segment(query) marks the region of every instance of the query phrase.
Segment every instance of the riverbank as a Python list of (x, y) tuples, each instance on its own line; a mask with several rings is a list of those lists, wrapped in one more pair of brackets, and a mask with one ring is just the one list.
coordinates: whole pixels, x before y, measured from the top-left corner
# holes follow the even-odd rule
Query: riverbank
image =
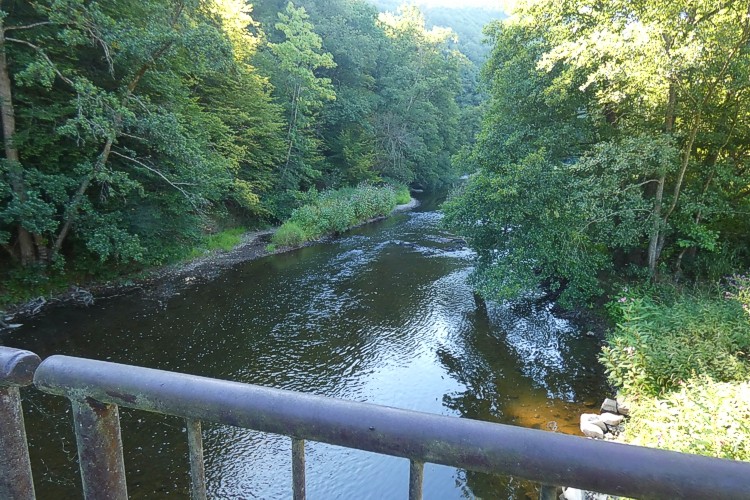
[(725, 280), (722, 286), (709, 289), (687, 289), (663, 285), (656, 287), (626, 289), (607, 307), (617, 327), (608, 334), (600, 359), (607, 372), (610, 383), (628, 400), (630, 411), (618, 440), (626, 443), (737, 460), (750, 460), (750, 355), (750, 276), (735, 275)]
[[(108, 299), (142, 290), (159, 297), (167, 297), (173, 294), (182, 286), (209, 281), (226, 270), (239, 264), (267, 256), (291, 251), (326, 241), (333, 236), (328, 235), (296, 245), (277, 247), (269, 246), (272, 237), (278, 228), (247, 232), (241, 236), (240, 243), (230, 250), (218, 250), (189, 260), (150, 269), (112, 281), (86, 283), (85, 287), (78, 284), (72, 284), (66, 291), (48, 296), (41, 296), (24, 303), (12, 305), (0, 312), (0, 334), (19, 326), (21, 321), (34, 316), (52, 307), (88, 307), (96, 300)], [(408, 203), (398, 205), (392, 210), (391, 214), (407, 211), (418, 207), (420, 202), (412, 197)], [(351, 229), (387, 218), (389, 216), (378, 216), (349, 227)]]

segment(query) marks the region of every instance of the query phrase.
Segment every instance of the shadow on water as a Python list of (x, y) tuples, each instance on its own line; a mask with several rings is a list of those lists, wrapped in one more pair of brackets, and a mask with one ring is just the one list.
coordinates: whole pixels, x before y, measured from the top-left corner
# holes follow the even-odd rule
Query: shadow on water
[[(434, 413), (485, 420), (576, 434), (578, 414), (596, 403), (606, 391), (596, 359), (597, 345), (572, 325), (554, 316), (549, 305), (522, 301), (477, 309), (467, 280), (474, 255), (439, 227), (438, 199), (424, 199), (421, 208), (353, 231), (335, 241), (242, 264), (206, 283), (188, 278), (168, 295), (144, 292), (101, 302), (88, 309), (55, 309), (0, 340), (6, 345), (33, 350), (43, 356), (60, 353), (146, 366)], [(292, 492), (289, 438), (208, 424), (204, 433), (209, 492), (211, 498), (289, 498)], [(183, 498), (189, 493), (186, 435), (182, 420), (123, 409), (122, 420), (129, 490), (133, 498)], [(408, 486), (407, 460), (312, 443), (308, 447), (308, 498), (405, 498)], [(80, 489), (70, 413), (66, 401), (25, 390), (24, 405), (39, 498), (78, 498)], [(428, 464), (425, 475), (425, 498), (524, 498), (534, 494), (534, 486), (522, 482)]]

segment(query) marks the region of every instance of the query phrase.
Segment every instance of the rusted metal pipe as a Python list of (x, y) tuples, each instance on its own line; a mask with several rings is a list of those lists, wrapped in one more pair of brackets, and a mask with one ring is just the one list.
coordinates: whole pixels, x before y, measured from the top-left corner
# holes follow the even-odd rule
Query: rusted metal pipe
[(205, 476), (205, 471), (203, 455), (202, 426), (200, 420), (190, 419), (186, 420), (188, 438), (191, 475), (191, 500), (207, 500), (207, 492)]
[(247, 428), (341, 446), (482, 472), (507, 475), (546, 484), (567, 485), (585, 490), (638, 498), (684, 498), (747, 499), (750, 488), (750, 463), (692, 455), (601, 441), (511, 426), (404, 410), (170, 372), (63, 356), (52, 356), (44, 361), (36, 371), (34, 382), (40, 389), (53, 394), (77, 397), (87, 395), (97, 400), (144, 410)]
[(87, 397), (82, 399), (71, 398), (79, 461), (84, 496), (85, 500), (128, 500), (127, 492), (118, 407), (112, 403), (104, 403)]
[(293, 438), (292, 441), (292, 471), (293, 493), (293, 500), (306, 500), (306, 470), (304, 440)]
[(422, 500), (423, 498), (424, 463), (412, 460), (410, 462), (409, 489), (409, 500)]
[(32, 382), (34, 373), (41, 361), (37, 355), (29, 351), (0, 347), (0, 499), (17, 500), (34, 500), (35, 494), (19, 387), (29, 386)]

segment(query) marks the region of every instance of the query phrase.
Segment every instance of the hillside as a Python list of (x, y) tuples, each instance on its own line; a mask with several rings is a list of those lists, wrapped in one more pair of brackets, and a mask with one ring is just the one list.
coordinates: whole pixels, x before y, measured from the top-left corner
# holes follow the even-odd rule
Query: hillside
[[(489, 54), (490, 47), (482, 43), (483, 36), (482, 31), (485, 25), (492, 21), (505, 18), (505, 14), (500, 9), (494, 9), (471, 7), (431, 7), (424, 5), (418, 5), (425, 15), (427, 27), (440, 26), (452, 28), (457, 34), (459, 38), (458, 49), (475, 63), (482, 64)], [(404, 2), (400, 0), (370, 0), (380, 11), (396, 11)]]

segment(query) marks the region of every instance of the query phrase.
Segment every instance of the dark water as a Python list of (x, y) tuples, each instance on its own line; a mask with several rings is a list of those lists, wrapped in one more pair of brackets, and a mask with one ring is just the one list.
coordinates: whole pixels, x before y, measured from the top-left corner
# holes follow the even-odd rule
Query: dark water
[[(487, 311), (477, 309), (466, 280), (472, 264), (472, 253), (441, 232), (435, 200), (426, 199), (421, 208), (354, 231), (336, 241), (244, 264), (208, 282), (190, 278), (162, 290), (101, 301), (89, 309), (57, 309), (0, 339), (3, 344), (35, 351), (43, 357), (58, 353), (133, 364), (422, 411), (576, 433), (578, 414), (599, 402), (606, 391), (596, 359), (597, 345), (572, 325), (552, 315), (550, 305), (527, 302), (489, 306)], [(213, 498), (291, 498), (290, 439), (222, 426), (206, 425), (204, 434), (209, 496)], [(182, 420), (122, 409), (122, 420), (129, 490), (133, 498), (186, 498), (189, 488), (186, 435)], [(307, 444), (308, 498), (382, 499), (407, 497), (409, 461), (315, 443)], [(27, 390), (24, 401), (38, 498), (80, 498), (80, 490), (70, 413), (65, 400)], [(425, 471), (425, 498), (526, 498), (535, 494), (534, 487), (517, 480), (479, 474), (428, 464)]]

